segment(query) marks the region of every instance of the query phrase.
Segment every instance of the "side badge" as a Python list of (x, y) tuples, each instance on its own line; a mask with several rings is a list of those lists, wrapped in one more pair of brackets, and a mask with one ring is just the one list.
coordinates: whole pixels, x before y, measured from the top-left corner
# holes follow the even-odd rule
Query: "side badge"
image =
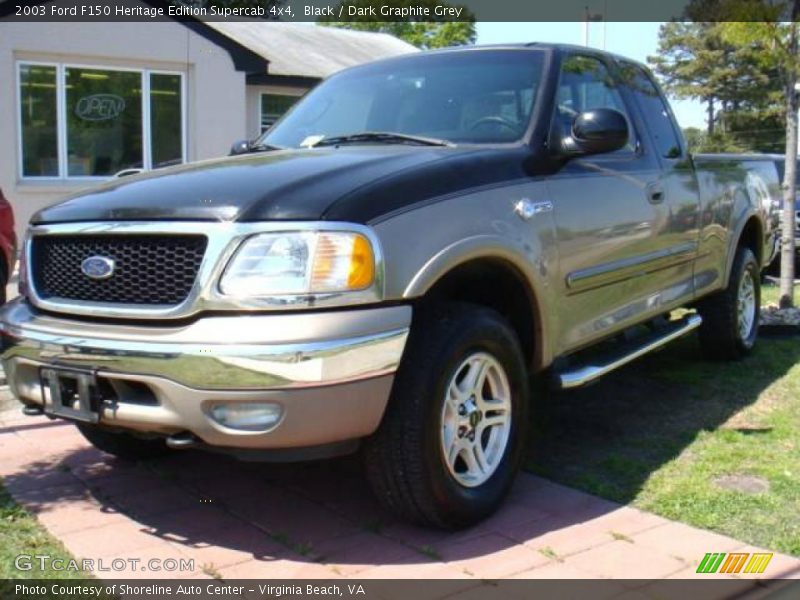
[(553, 210), (553, 204), (550, 200), (538, 201), (533, 201), (524, 197), (516, 203), (514, 207), (514, 211), (519, 217), (525, 221), (527, 221), (537, 214), (545, 212), (549, 212)]

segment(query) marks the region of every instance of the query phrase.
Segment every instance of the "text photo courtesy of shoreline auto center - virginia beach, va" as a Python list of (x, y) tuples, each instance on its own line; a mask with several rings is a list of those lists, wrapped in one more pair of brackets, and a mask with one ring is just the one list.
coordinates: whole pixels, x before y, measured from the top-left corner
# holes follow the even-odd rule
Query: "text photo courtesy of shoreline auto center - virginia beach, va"
[(793, 598), (800, 594), (800, 159), (800, 0), (564, 0), (559, 3), (461, 0), (0, 0), (0, 599), (354, 598), (376, 599), (563, 598), (720, 599)]

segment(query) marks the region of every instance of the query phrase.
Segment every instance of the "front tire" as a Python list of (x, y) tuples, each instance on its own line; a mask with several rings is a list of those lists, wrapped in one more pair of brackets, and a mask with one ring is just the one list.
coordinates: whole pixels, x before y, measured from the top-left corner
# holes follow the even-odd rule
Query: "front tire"
[(94, 425), (77, 423), (77, 427), (80, 432), (95, 448), (126, 461), (133, 461), (148, 460), (160, 457), (170, 451), (163, 439), (157, 438), (149, 439), (139, 438), (127, 433), (110, 431)]
[(725, 289), (702, 301), (698, 306), (698, 311), (704, 320), (699, 332), (701, 345), (705, 354), (712, 359), (723, 360), (734, 360), (742, 358), (753, 349), (758, 335), (761, 294), (759, 264), (752, 251), (745, 247), (740, 247), (737, 251), (728, 285)]
[(408, 521), (450, 529), (468, 526), (488, 516), (499, 506), (512, 484), (520, 463), (528, 416), (528, 393), (525, 363), (519, 340), (510, 325), (495, 311), (477, 306), (453, 303), (423, 314), (415, 320), (402, 363), (398, 371), (387, 411), (379, 429), (365, 444), (364, 454), (367, 475), (379, 500), (392, 511)]

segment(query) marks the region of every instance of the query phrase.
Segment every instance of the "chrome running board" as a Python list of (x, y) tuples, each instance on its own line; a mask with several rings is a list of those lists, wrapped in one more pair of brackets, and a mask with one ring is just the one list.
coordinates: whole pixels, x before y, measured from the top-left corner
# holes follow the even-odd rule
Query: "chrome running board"
[(608, 357), (600, 357), (595, 360), (595, 364), (584, 365), (555, 374), (554, 379), (554, 387), (558, 389), (574, 389), (588, 384), (648, 353), (660, 348), (698, 328), (702, 323), (702, 318), (695, 314), (686, 317), (676, 325), (672, 326), (665, 332), (657, 334), (656, 337), (649, 336), (643, 340), (626, 347), (622, 352)]

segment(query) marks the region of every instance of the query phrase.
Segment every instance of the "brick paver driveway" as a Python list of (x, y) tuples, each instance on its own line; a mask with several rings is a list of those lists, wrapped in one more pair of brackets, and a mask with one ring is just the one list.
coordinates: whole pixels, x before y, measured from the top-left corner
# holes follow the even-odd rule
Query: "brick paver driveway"
[[(230, 578), (463, 578), (465, 585), (492, 578), (691, 578), (705, 552), (759, 551), (738, 541), (621, 506), (529, 475), (521, 476), (509, 501), (498, 514), (471, 530), (450, 534), (408, 526), (391, 518), (377, 506), (352, 459), (291, 466), (244, 463), (219, 455), (187, 451), (150, 464), (129, 465), (91, 448), (70, 423), (23, 417), (2, 387), (0, 421), (0, 474), (7, 489), (79, 558), (139, 558), (194, 558), (195, 571), (182, 576)], [(799, 576), (800, 560), (776, 554), (764, 576)], [(130, 571), (96, 574), (102, 577), (172, 577), (176, 574)]]

